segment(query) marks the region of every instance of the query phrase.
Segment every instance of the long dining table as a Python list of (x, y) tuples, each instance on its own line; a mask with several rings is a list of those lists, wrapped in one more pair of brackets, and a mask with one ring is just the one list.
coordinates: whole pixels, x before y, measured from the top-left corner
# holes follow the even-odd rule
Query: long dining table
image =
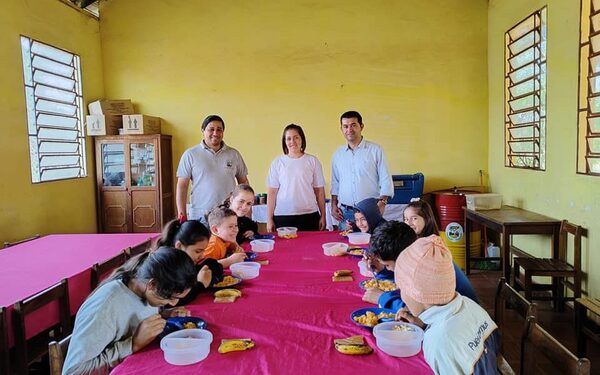
[[(160, 374), (191, 374), (195, 373), (226, 374), (370, 374), (378, 372), (416, 374), (432, 374), (424, 359), (422, 351), (414, 356), (403, 358), (389, 356), (378, 349), (371, 331), (356, 325), (350, 318), (352, 311), (365, 307), (376, 307), (360, 300), (364, 292), (358, 283), (366, 277), (360, 276), (357, 264), (359, 259), (352, 256), (329, 257), (324, 255), (321, 245), (327, 242), (348, 242), (336, 232), (300, 232), (298, 237), (293, 239), (276, 239), (274, 251), (259, 254), (257, 259), (270, 261), (268, 265), (262, 265), (258, 278), (242, 281), (237, 287), (243, 294), (234, 303), (218, 304), (213, 302), (213, 292), (208, 292), (199, 296), (188, 308), (193, 316), (201, 318), (207, 322), (207, 328), (214, 336), (208, 357), (200, 362), (185, 366), (177, 366), (166, 363), (157, 339), (143, 350), (128, 357), (112, 371), (112, 375), (121, 375), (153, 373)], [(347, 355), (336, 352), (333, 339), (349, 337), (354, 335), (363, 335), (369, 345), (374, 349), (374, 353), (367, 355)], [(222, 339), (251, 338), (255, 343), (255, 347), (248, 350), (221, 354), (217, 350)], [(340, 269), (353, 269), (353, 282), (332, 282), (333, 272)]]
[[(0, 307), (7, 307), (8, 338), (9, 346), (13, 345), (14, 339), (12, 331), (12, 312), (14, 304), (48, 288), (64, 279), (68, 281), (70, 313), (74, 315), (91, 291), (91, 269), (94, 264), (106, 260), (127, 248), (141, 243), (158, 234), (146, 233), (131, 234), (63, 234), (49, 235), (0, 250)], [(27, 337), (31, 337), (58, 322), (58, 309), (54, 306), (47, 306), (32, 313), (25, 321)]]

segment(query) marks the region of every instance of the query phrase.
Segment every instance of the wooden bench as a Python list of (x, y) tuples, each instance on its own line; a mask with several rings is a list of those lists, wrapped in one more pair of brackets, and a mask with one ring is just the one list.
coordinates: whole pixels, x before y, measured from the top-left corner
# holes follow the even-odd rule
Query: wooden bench
[(595, 315), (596, 317), (600, 317), (600, 298), (589, 298), (583, 297), (575, 300), (575, 324), (577, 339), (577, 354), (580, 358), (586, 356), (587, 352), (587, 339), (589, 338), (598, 343), (600, 343), (600, 330), (597, 324), (595, 324), (592, 320), (588, 318), (588, 312)]

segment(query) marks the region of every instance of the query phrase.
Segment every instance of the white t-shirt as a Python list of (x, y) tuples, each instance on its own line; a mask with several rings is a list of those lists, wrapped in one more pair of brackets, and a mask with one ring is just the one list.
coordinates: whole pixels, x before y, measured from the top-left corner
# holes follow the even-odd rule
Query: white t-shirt
[(287, 155), (283, 155), (275, 159), (271, 164), (267, 180), (267, 186), (270, 188), (275, 188), (279, 189), (277, 195), (276, 205), (274, 214), (278, 216), (283, 215), (299, 215), (311, 213), (318, 211), (318, 206), (314, 188), (325, 187), (325, 183), (321, 162), (314, 156), (309, 154), (305, 154), (299, 158), (292, 158)]

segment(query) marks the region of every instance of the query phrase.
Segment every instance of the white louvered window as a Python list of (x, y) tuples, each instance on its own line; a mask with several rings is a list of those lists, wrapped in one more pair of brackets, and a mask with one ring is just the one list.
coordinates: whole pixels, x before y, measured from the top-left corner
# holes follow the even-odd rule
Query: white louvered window
[(32, 183), (37, 183), (57, 180), (86, 177), (87, 176), (85, 150), (85, 137), (83, 131), (83, 104), (81, 82), (80, 60), (79, 56), (21, 35), (21, 41), (24, 77)]
[(542, 8), (526, 18), (505, 33), (505, 165), (509, 167), (545, 170), (546, 140), (546, 8)]
[(579, 79), (578, 122), (577, 153), (577, 173), (589, 175), (600, 176), (600, 0), (581, 0), (581, 19)]

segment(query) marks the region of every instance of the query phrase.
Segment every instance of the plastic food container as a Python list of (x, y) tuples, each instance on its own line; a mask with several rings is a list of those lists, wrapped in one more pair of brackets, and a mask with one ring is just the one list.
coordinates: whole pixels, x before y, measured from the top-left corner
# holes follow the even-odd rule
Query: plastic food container
[(210, 351), (210, 345), (213, 339), (212, 332), (202, 329), (185, 329), (168, 334), (160, 341), (160, 346), (164, 353), (164, 357), (167, 362), (174, 365), (187, 365), (199, 362), (206, 358)]
[(358, 267), (361, 275), (368, 277), (374, 277), (373, 272), (367, 268), (367, 264), (365, 260), (360, 260), (358, 263)]
[(256, 239), (258, 240), (253, 240), (250, 242), (252, 249), (253, 252), (268, 252), (273, 250), (275, 241), (274, 240), (266, 239)]
[(502, 195), (493, 193), (483, 193), (481, 194), (465, 194), (467, 208), (471, 210), (483, 210), (500, 209), (502, 205)]
[(390, 356), (401, 357), (407, 357), (415, 355), (420, 352), (423, 338), (423, 330), (418, 326), (404, 322), (394, 321), (392, 322), (386, 322), (378, 324), (373, 328), (373, 333), (376, 338), (376, 343), (379, 349)]
[(338, 256), (345, 255), (348, 248), (348, 245), (344, 243), (338, 242), (330, 242), (328, 243), (324, 243), (322, 246), (324, 254), (328, 256)]
[(279, 237), (288, 239), (297, 237), (297, 228), (295, 227), (281, 227), (276, 229)]
[(348, 239), (350, 244), (360, 245), (369, 243), (371, 235), (368, 233), (358, 232), (348, 233)]
[(239, 277), (244, 280), (251, 279), (258, 277), (261, 265), (256, 262), (242, 262), (238, 263), (232, 264), (229, 268), (233, 276)]

